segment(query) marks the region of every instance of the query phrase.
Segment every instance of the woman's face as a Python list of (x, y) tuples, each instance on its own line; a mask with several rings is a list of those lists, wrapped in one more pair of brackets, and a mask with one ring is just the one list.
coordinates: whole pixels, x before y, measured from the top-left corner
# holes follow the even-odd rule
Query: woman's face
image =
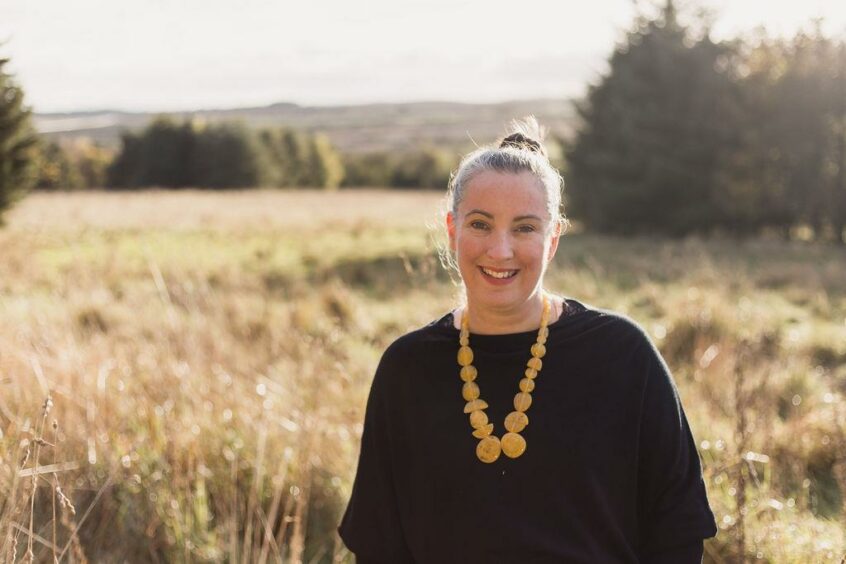
[(447, 224), (451, 248), (455, 252), (459, 269), (472, 307), (504, 313), (514, 313), (532, 306), (532, 299), (538, 296), (546, 266), (556, 252), (560, 231), (559, 225), (551, 226), (545, 192), (536, 177), (530, 171), (517, 174), (484, 171), (473, 178), (465, 188), (465, 192), (456, 212), (448, 214)]

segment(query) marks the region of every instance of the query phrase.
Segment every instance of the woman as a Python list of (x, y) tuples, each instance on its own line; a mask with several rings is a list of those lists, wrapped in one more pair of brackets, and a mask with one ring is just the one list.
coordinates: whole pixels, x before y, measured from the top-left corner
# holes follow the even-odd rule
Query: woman
[(561, 177), (547, 159), (535, 120), (514, 123), (514, 131), (497, 146), (478, 149), (463, 159), (450, 184), (447, 231), (465, 291), (466, 305), (397, 340), (385, 351), (374, 377), (367, 405), (359, 463), (352, 496), (338, 531), (359, 563), (571, 563), (701, 562), (703, 539), (717, 534), (694, 442), (667, 366), (641, 327), (624, 317), (557, 296), (544, 289), (544, 274), (557, 249), (566, 220), (560, 215)]

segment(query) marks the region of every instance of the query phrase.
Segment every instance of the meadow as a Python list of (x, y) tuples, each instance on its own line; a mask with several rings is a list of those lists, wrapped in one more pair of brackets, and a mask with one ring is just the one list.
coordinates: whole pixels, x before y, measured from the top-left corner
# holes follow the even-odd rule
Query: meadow
[[(30, 195), (7, 215), (0, 242), (0, 562), (353, 562), (334, 531), (351, 490), (368, 387), (382, 349), (401, 334), (437, 318), (454, 305), (458, 289), (438, 260), (440, 194), (432, 192), (346, 191), (334, 192), (252, 190), (240, 192), (43, 193)], [(549, 289), (590, 304), (629, 314), (649, 332), (671, 367), (698, 445), (719, 535), (706, 543), (705, 562), (838, 563), (846, 554), (846, 248), (778, 239), (731, 240), (611, 238), (574, 231), (564, 237), (547, 281)]]

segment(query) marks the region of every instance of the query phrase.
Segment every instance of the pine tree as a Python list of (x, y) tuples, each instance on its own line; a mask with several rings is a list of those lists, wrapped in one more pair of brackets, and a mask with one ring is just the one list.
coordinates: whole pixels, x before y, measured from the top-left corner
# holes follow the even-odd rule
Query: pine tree
[(23, 91), (2, 68), (10, 61), (6, 59), (0, 59), (0, 214), (25, 194), (34, 181), (33, 164), (36, 154), (37, 137), (30, 123), (30, 111), (23, 104)]
[(818, 25), (809, 32), (801, 32), (791, 39), (760, 37), (744, 56), (745, 73), (739, 82), (744, 98), (743, 119), (734, 123), (743, 134), (743, 142), (732, 163), (731, 215), (753, 226), (774, 229), (788, 237), (793, 226), (802, 225), (812, 227), (815, 236), (842, 241), (846, 220), (846, 41), (831, 39), (823, 35)]
[(731, 124), (738, 110), (736, 89), (729, 72), (721, 72), (721, 67), (730, 69), (731, 48), (713, 43), (708, 37), (693, 39), (688, 29), (679, 23), (672, 0), (668, 0), (659, 19), (640, 21), (624, 43), (618, 46), (610, 59), (610, 71), (599, 83), (591, 88), (587, 100), (578, 107), (582, 125), (568, 154), (568, 186), (572, 217), (584, 222), (589, 229), (614, 233), (652, 233), (678, 235), (705, 230), (720, 221), (721, 161), (731, 152), (737, 133)]

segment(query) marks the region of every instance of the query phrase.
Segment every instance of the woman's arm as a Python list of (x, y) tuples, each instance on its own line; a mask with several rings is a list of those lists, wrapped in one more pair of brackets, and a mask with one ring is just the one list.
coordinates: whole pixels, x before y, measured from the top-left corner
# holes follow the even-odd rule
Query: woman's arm
[[(659, 560), (643, 560), (647, 562), (701, 562), (702, 539), (714, 536), (717, 531), (713, 514), (709, 506), (697, 448), (674, 382), (667, 366), (652, 343), (648, 342), (642, 349), (647, 370), (642, 399), (639, 443), (638, 494), (639, 553), (644, 557), (662, 555)], [(699, 553), (686, 560), (663, 556), (695, 543), (699, 548)]]
[(388, 351), (383, 357), (374, 377), (366, 407), (358, 466), (351, 497), (339, 527), (338, 531), (347, 548), (356, 554), (356, 562), (370, 564), (403, 564), (413, 562), (402, 529), (391, 464), (389, 432), (390, 427), (385, 398), (386, 380), (392, 372)]

